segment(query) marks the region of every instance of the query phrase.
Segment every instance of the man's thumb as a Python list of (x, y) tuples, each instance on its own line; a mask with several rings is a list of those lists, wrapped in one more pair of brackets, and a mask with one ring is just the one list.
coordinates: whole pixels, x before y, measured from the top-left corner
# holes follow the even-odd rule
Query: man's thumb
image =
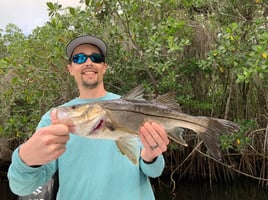
[(52, 109), (50, 113), (51, 121), (52, 124), (57, 124), (58, 122), (57, 116), (57, 112), (56, 109)]

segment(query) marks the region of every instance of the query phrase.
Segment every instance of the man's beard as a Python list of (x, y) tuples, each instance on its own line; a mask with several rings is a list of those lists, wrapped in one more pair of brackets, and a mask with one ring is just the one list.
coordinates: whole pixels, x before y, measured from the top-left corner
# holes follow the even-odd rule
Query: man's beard
[(85, 88), (92, 89), (97, 87), (99, 83), (99, 81), (97, 80), (93, 81), (95, 82), (90, 82), (82, 80), (82, 83)]

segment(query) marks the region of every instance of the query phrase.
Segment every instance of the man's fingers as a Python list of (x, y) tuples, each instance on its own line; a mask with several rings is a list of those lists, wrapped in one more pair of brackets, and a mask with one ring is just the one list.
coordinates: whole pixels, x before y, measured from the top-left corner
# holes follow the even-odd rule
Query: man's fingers
[[(162, 146), (165, 146), (169, 144), (169, 140), (166, 132), (164, 128), (158, 124), (154, 122), (150, 123), (149, 124), (148, 122), (143, 125), (143, 128), (146, 130), (147, 134), (145, 135), (149, 140), (150, 145), (155, 145), (155, 143), (157, 143)], [(148, 134), (149, 133), (151, 134)]]
[(68, 126), (67, 126), (63, 124), (53, 124), (47, 127), (40, 128), (38, 131), (38, 134), (40, 134), (44, 136), (49, 135), (57, 135), (55, 136), (69, 135), (69, 130)]
[(154, 146), (157, 145), (157, 141), (156, 137), (157, 137), (155, 132), (150, 125), (151, 124), (145, 123), (141, 129), (141, 132), (147, 142), (150, 146)]
[(147, 141), (146, 137), (144, 136), (147, 135), (142, 132), (144, 132), (143, 130), (140, 134), (140, 136), (141, 142), (142, 142), (144, 147), (148, 149), (150, 149), (150, 145)]
[(164, 142), (167, 146), (169, 143), (169, 139), (166, 132), (164, 128), (158, 124), (154, 122), (152, 122), (151, 125), (157, 132), (158, 134)]

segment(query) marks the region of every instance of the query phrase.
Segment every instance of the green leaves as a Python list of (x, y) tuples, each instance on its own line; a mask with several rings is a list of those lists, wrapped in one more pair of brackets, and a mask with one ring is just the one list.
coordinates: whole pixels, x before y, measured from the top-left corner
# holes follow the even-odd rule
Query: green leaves
[[(67, 63), (65, 53), (65, 47), (68, 41), (75, 36), (83, 34), (91, 34), (103, 38), (108, 46), (108, 54), (107, 59), (109, 66), (105, 79), (108, 90), (122, 94), (137, 85), (143, 83), (150, 86), (155, 93), (164, 93), (171, 90), (176, 92), (179, 102), (184, 105), (185, 112), (202, 115), (223, 116), (229, 108), (231, 118), (244, 117), (241, 112), (245, 98), (250, 98), (246, 95), (241, 95), (244, 84), (252, 84), (257, 79), (267, 86), (267, 53), (268, 34), (264, 26), (264, 19), (260, 15), (262, 8), (257, 6), (260, 12), (251, 11), (251, 2), (244, 5), (238, 1), (209, 1), (205, 0), (189, 1), (159, 0), (155, 1), (133, 0), (112, 1), (104, 0), (82, 0), (81, 6), (63, 8), (59, 3), (47, 2), (47, 6), (50, 18), (49, 22), (42, 27), (37, 27), (30, 36), (25, 36), (17, 26), (11, 24), (7, 27), (4, 34), (0, 36), (0, 77), (9, 77), (7, 82), (0, 92), (2, 109), (0, 128), (4, 134), (16, 133), (12, 129), (22, 129), (28, 133), (33, 131), (43, 113), (53, 107), (76, 96), (77, 90), (72, 78), (67, 73), (65, 68)], [(261, 109), (256, 112), (255, 108), (259, 105), (257, 98), (262, 95), (251, 85), (251, 93), (254, 105), (247, 109), (248, 113), (259, 113)], [(230, 108), (226, 105), (228, 94), (230, 98)], [(232, 85), (234, 89), (232, 93), (229, 89)], [(235, 16), (232, 20), (229, 16)], [(225, 14), (224, 19), (221, 14)]]
[(231, 151), (235, 151), (241, 153), (242, 153), (248, 149), (248, 147), (252, 146), (252, 136), (249, 136), (249, 131), (254, 129), (255, 127), (256, 129), (256, 123), (252, 120), (239, 120), (240, 127), (240, 131), (231, 135), (222, 135), (220, 139), (221, 144), (221, 148), (225, 150)]
[(261, 25), (258, 27), (235, 23), (231, 23), (228, 27), (223, 27), (222, 31), (219, 35), (218, 45), (216, 49), (212, 50), (210, 55), (207, 61), (212, 62), (222, 68), (222, 67), (227, 68), (237, 75), (237, 81), (242, 82), (244, 81), (249, 82), (256, 76), (263, 79), (264, 75), (263, 74), (267, 73), (267, 41), (267, 32), (262, 31)]
[(76, 10), (72, 7), (71, 8), (70, 6), (69, 11), (71, 15), (75, 15), (76, 14)]
[(51, 17), (55, 16), (58, 11), (62, 8), (62, 5), (61, 5), (57, 3), (48, 2), (46, 3), (48, 7), (49, 15)]

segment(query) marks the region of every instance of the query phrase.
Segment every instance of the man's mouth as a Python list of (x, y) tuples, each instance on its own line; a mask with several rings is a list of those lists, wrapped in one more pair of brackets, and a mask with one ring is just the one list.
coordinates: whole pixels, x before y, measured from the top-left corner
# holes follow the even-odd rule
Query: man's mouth
[(93, 75), (97, 74), (97, 70), (96, 70), (92, 68), (88, 69), (84, 69), (82, 72), (83, 75)]
[(94, 75), (98, 73), (94, 71), (93, 71), (86, 71), (81, 73), (84, 75)]

